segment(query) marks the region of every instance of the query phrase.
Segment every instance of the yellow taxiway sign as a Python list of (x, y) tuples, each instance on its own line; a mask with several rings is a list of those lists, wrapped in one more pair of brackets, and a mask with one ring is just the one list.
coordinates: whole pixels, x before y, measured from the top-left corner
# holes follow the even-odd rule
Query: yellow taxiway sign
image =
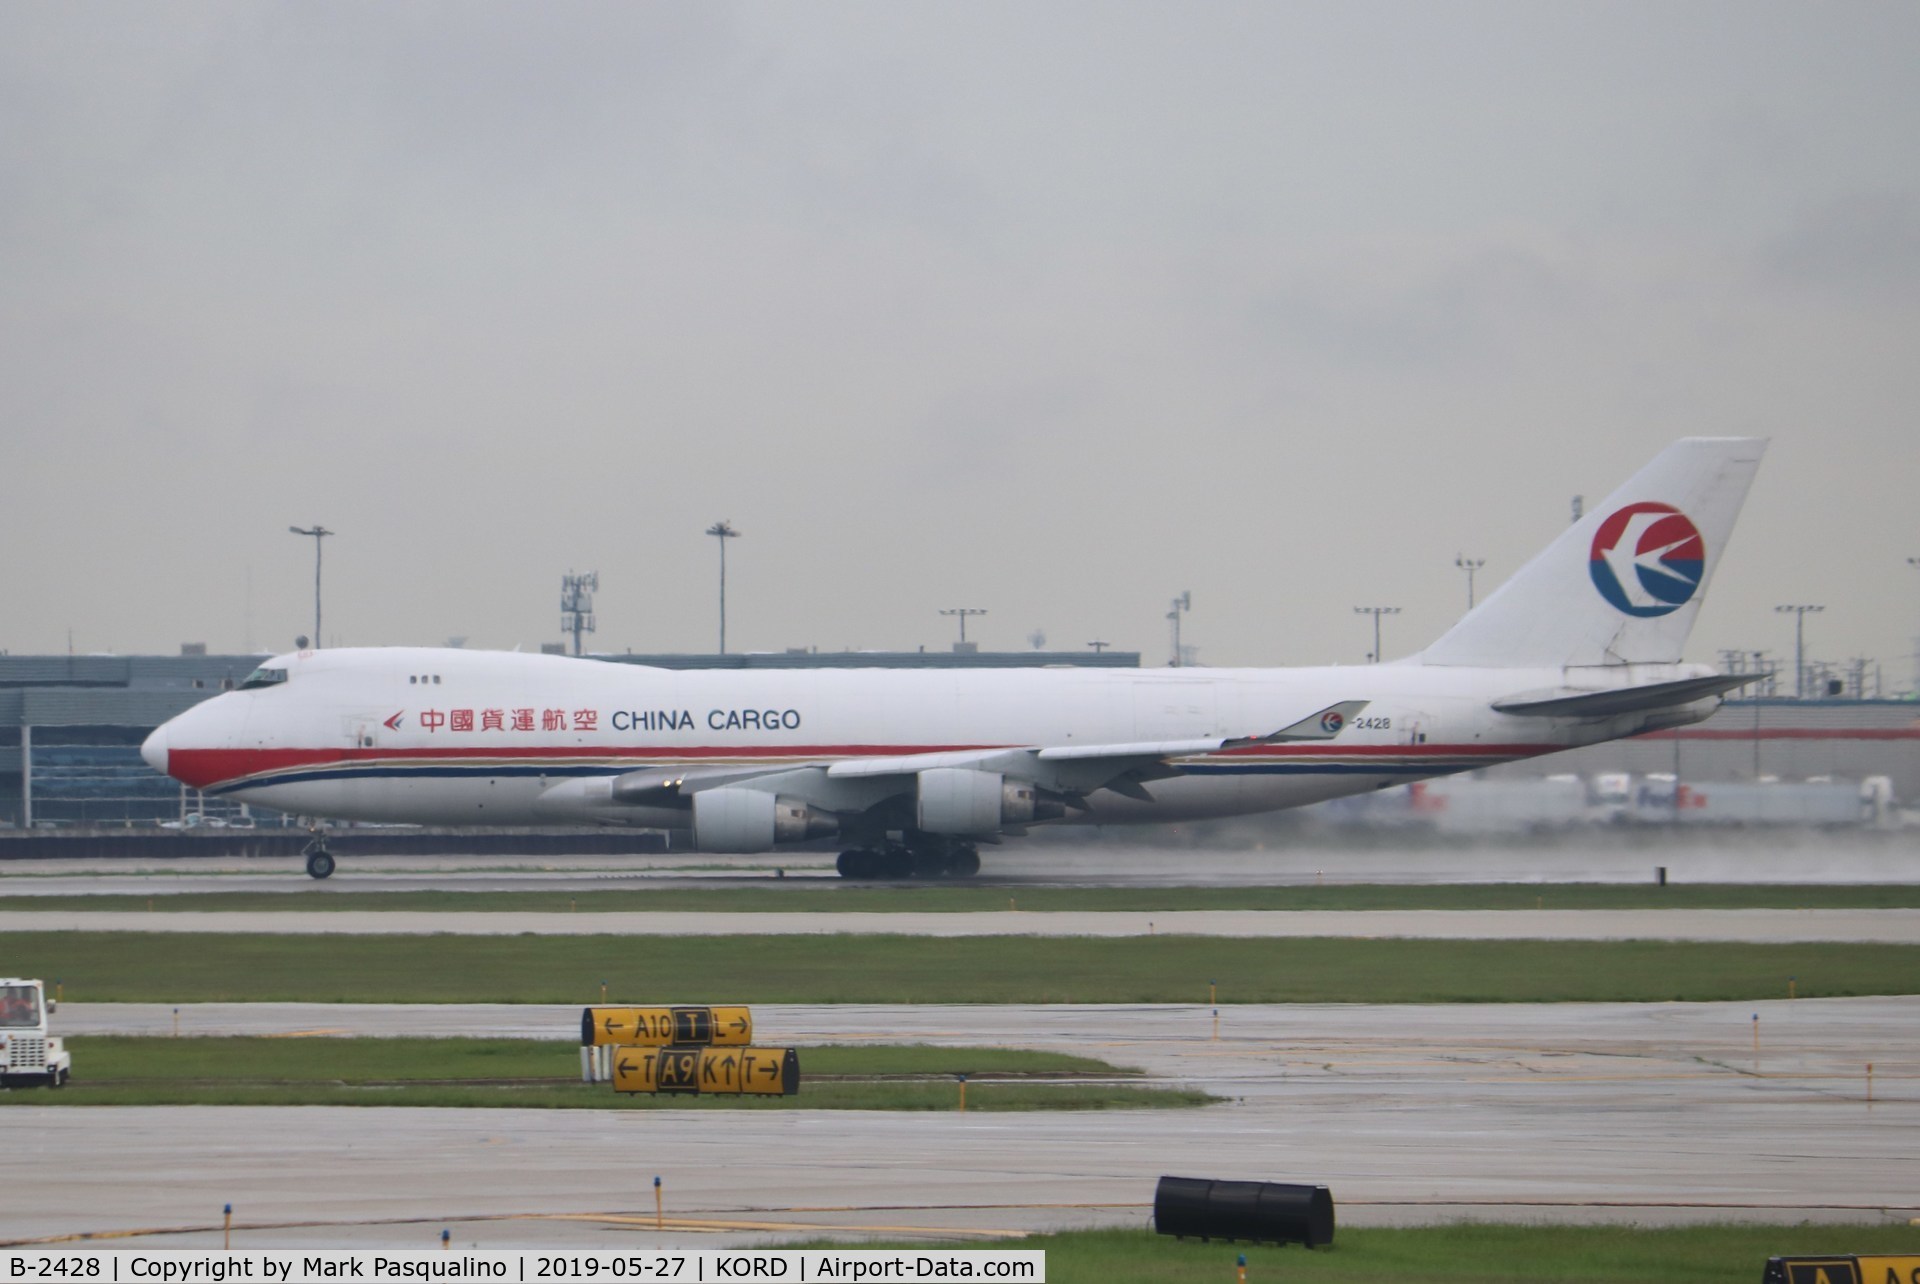
[(586, 1007), (582, 1012), (581, 1041), (583, 1046), (608, 1045), (654, 1047), (674, 1045), (697, 1046), (743, 1046), (751, 1043), (752, 1027), (750, 1009), (745, 1006), (684, 1006), (616, 1007)]
[(703, 1095), (795, 1095), (799, 1087), (798, 1053), (792, 1048), (623, 1047), (614, 1051), (614, 1085), (616, 1092)]

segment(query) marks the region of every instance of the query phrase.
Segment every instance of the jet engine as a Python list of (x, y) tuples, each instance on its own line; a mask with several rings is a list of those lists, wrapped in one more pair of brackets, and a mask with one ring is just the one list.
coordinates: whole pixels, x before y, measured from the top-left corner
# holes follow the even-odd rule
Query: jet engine
[(1002, 774), (962, 768), (932, 768), (917, 773), (917, 827), (924, 832), (939, 834), (991, 834), (1005, 826), (1055, 818), (1065, 814), (1062, 804), (1048, 799), (1029, 781), (1006, 779)]
[(691, 800), (695, 846), (699, 851), (744, 853), (768, 851), (777, 845), (836, 833), (839, 821), (831, 814), (815, 810), (803, 801), (745, 788), (723, 787), (693, 793)]

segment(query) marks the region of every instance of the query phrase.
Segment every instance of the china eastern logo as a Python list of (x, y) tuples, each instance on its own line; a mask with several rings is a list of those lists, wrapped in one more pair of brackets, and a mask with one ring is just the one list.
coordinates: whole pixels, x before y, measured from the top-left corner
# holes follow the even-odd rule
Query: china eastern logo
[(1590, 576), (1603, 598), (1624, 613), (1641, 618), (1663, 616), (1686, 604), (1696, 593), (1704, 570), (1704, 544), (1696, 525), (1676, 508), (1662, 503), (1644, 502), (1622, 507), (1600, 523), (1591, 547)]

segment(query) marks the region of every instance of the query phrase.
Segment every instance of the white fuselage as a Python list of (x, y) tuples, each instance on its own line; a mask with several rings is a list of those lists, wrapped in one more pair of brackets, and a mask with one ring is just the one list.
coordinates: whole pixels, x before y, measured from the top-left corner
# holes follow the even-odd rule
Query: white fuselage
[[(1339, 700), (1363, 700), (1367, 707), (1330, 741), (1262, 745), (1180, 757), (1176, 775), (1150, 782), (1146, 797), (1094, 792), (1068, 822), (1121, 823), (1216, 817), (1276, 810), (1695, 721), (1716, 708), (1718, 699), (1604, 719), (1559, 719), (1505, 715), (1489, 707), (1496, 699), (1568, 683), (1568, 670), (1434, 666), (1415, 662), (1293, 669), (739, 670), (675, 671), (590, 659), (438, 649), (376, 648), (297, 653), (268, 662), (286, 680), (220, 695), (166, 724), (145, 746), (149, 761), (192, 786), (284, 811), (324, 818), (445, 825), (516, 826), (573, 822), (672, 826), (674, 817), (657, 809), (569, 808), (557, 786), (576, 779), (609, 779), (649, 767), (799, 769), (855, 760), (1004, 747), (1099, 745), (1267, 735)], [(1603, 681), (1622, 686), (1709, 674), (1703, 665), (1611, 666)]]
[[(601, 824), (688, 830), (700, 849), (746, 853), (837, 834), (854, 843), (839, 859), (849, 878), (909, 869), (966, 874), (979, 866), (971, 845), (1048, 820), (1098, 824), (1219, 817), (1275, 810), (1695, 722), (1744, 679), (1676, 662), (1766, 444), (1751, 438), (1682, 438), (1568, 528), (1417, 657), (1381, 665), (1279, 669), (834, 669), (677, 671), (563, 657), (404, 648), (304, 652), (272, 659), (243, 685), (161, 726), (142, 748), (148, 762), (189, 785), (312, 817), (460, 825)], [(316, 842), (308, 872), (326, 878), (333, 862)]]

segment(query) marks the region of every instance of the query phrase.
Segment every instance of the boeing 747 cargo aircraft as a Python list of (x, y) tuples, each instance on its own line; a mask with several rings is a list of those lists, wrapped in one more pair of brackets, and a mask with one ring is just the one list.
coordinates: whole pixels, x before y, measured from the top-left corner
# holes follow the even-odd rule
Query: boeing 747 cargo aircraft
[[(194, 788), (313, 818), (492, 826), (583, 824), (663, 829), (700, 851), (741, 853), (838, 840), (840, 873), (851, 878), (972, 875), (979, 848), (1043, 824), (1143, 823), (1260, 813), (1696, 722), (1712, 714), (1727, 692), (1752, 679), (1681, 661), (1682, 650), (1766, 444), (1763, 440), (1695, 438), (1673, 444), (1420, 654), (1373, 666), (1248, 669), (819, 670), (675, 671), (579, 658), (418, 648), (363, 648), (298, 652), (269, 659), (240, 686), (158, 727), (142, 748), (148, 763)], [(325, 879), (335, 867), (323, 833), (307, 848), (307, 872)]]

